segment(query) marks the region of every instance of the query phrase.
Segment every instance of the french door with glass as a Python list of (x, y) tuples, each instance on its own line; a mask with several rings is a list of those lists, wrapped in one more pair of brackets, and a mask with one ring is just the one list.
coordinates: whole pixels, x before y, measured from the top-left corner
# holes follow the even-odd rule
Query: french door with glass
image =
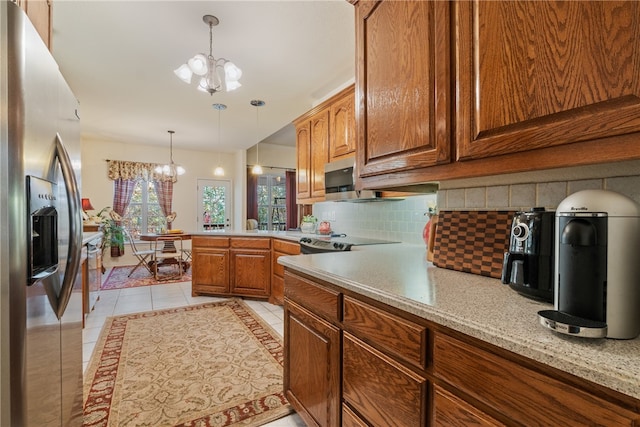
[(218, 180), (200, 179), (197, 181), (198, 195), (198, 217), (197, 222), (199, 230), (219, 230), (231, 228), (232, 204), (231, 182), (227, 180)]

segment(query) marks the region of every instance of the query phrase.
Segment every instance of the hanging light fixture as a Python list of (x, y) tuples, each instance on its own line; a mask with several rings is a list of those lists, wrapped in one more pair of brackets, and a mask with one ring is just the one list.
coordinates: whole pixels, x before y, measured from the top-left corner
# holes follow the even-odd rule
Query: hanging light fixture
[(221, 140), (220, 136), (221, 130), (221, 121), (220, 117), (221, 115), (221, 111), (227, 109), (227, 105), (217, 103), (212, 105), (214, 109), (218, 110), (218, 162), (217, 166), (214, 171), (214, 176), (224, 176), (225, 172), (221, 165), (221, 156), (220, 152), (221, 146)]
[(250, 100), (251, 105), (256, 107), (256, 142), (257, 140), (256, 147), (256, 163), (252, 169), (252, 174), (257, 175), (261, 175), (263, 172), (262, 168), (259, 163), (259, 118), (258, 114), (259, 108), (265, 105), (265, 102), (261, 100)]
[(163, 165), (159, 165), (155, 168), (155, 172), (163, 174), (170, 177), (175, 177), (179, 175), (183, 175), (185, 172), (184, 168), (174, 163), (172, 154), (172, 138), (175, 131), (171, 130), (166, 131), (170, 134), (170, 163)]
[(213, 26), (217, 26), (219, 22), (218, 18), (212, 15), (203, 15), (203, 22), (209, 26), (209, 52), (208, 56), (201, 53), (194, 56), (173, 72), (184, 82), (190, 84), (192, 79), (193, 73), (201, 77), (198, 86), (198, 90), (209, 93), (212, 95), (222, 89), (222, 83), (221, 72), (224, 73), (226, 90), (231, 91), (240, 87), (239, 79), (242, 77), (242, 71), (235, 64), (224, 58), (215, 59), (212, 53), (212, 47), (213, 41), (212, 32)]

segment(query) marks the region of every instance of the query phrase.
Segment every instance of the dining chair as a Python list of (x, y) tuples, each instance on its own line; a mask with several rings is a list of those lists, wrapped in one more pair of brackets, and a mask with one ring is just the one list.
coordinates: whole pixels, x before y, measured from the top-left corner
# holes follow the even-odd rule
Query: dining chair
[[(152, 264), (153, 273), (156, 280), (163, 280), (182, 279), (184, 271), (184, 256), (185, 252), (183, 246), (183, 239), (179, 236), (161, 236), (156, 238)], [(160, 268), (165, 266), (178, 267), (178, 273), (160, 274)]]
[(129, 242), (131, 247), (132, 252), (139, 261), (129, 273), (128, 276), (129, 278), (140, 266), (144, 266), (150, 274), (154, 274), (149, 265), (149, 264), (155, 252), (155, 250), (149, 246), (149, 249), (140, 249), (137, 247), (134, 239), (130, 232), (124, 227), (123, 227), (125, 235)]

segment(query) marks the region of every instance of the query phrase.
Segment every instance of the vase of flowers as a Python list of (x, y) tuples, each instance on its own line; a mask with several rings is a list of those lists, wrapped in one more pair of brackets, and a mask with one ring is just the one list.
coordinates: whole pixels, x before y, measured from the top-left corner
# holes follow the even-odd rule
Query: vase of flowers
[(302, 220), (300, 227), (301, 231), (304, 233), (311, 234), (315, 233), (316, 229), (317, 219), (315, 216), (311, 215), (305, 215)]

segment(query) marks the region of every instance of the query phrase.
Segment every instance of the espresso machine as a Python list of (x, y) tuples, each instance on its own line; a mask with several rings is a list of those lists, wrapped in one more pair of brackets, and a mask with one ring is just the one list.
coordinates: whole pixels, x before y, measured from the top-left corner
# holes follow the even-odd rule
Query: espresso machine
[(538, 312), (540, 324), (562, 334), (593, 338), (633, 339), (640, 334), (640, 223), (640, 206), (625, 196), (612, 191), (598, 190), (584, 190), (572, 194), (561, 202), (556, 211), (554, 301), (554, 310), (545, 310)]
[(501, 283), (507, 284), (519, 293), (525, 296), (549, 302), (553, 301), (554, 228), (554, 212), (537, 207), (527, 211), (516, 212), (512, 222), (509, 249), (504, 255)]

